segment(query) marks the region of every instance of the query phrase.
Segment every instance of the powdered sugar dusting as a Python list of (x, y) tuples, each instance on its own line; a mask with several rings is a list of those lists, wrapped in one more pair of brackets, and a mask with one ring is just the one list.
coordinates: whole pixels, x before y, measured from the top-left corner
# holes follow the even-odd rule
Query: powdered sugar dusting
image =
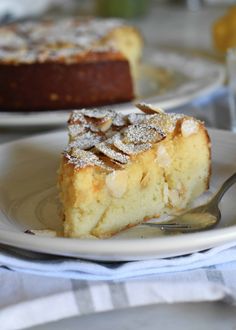
[(174, 131), (178, 121), (184, 118), (189, 120), (190, 117), (182, 115), (166, 113), (148, 114), (139, 113), (130, 115), (119, 114), (111, 110), (87, 109), (74, 110), (71, 115), (69, 121), (69, 133), (70, 141), (68, 146), (64, 153), (69, 162), (79, 168), (94, 165), (111, 171), (115, 168), (114, 164), (125, 165), (130, 161), (130, 157), (150, 149), (156, 144), (162, 140), (170, 133)]
[(15, 24), (0, 28), (0, 62), (30, 63), (37, 62), (41, 62), (63, 59), (70, 61), (77, 56), (85, 52), (93, 51), (95, 52), (114, 51), (114, 46), (111, 41), (105, 42), (101, 40), (112, 30), (123, 25), (122, 20), (108, 19), (97, 19), (67, 19), (55, 21), (30, 22)]
[(157, 126), (146, 122), (147, 123), (135, 124), (128, 127), (124, 134), (124, 140), (128, 142), (136, 144), (143, 143), (148, 143), (146, 142), (154, 143), (159, 141), (163, 139), (165, 135), (164, 134), (160, 127)]
[(68, 162), (72, 164), (76, 167), (80, 168), (84, 168), (88, 166), (97, 166), (105, 169), (110, 170), (103, 161), (100, 160), (94, 153), (87, 151), (81, 150), (77, 148), (76, 148), (70, 153), (65, 152), (65, 157), (67, 158)]

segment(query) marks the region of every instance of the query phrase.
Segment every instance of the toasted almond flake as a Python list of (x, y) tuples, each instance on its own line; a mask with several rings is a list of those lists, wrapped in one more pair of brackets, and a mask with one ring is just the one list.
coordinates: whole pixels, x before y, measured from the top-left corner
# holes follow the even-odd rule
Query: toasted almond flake
[(132, 113), (128, 115), (128, 120), (130, 124), (135, 124), (142, 123), (142, 122), (147, 120), (151, 118), (152, 115), (148, 115), (141, 113)]
[(195, 120), (191, 119), (187, 119), (183, 121), (181, 127), (181, 132), (183, 137), (187, 137), (189, 136), (197, 133), (199, 128), (199, 123)]
[(128, 163), (129, 159), (129, 157), (128, 156), (123, 154), (123, 153), (118, 152), (113, 149), (112, 150), (112, 145), (106, 142), (102, 142), (104, 143), (98, 143), (100, 144), (96, 145), (96, 149), (97, 149), (104, 154), (110, 158), (119, 162), (122, 164), (124, 164)]
[(175, 189), (169, 189), (169, 200), (172, 206), (174, 206), (174, 207), (179, 204), (179, 201), (180, 197), (178, 191)]
[(124, 141), (128, 143), (140, 144), (143, 143), (154, 143), (163, 139), (164, 135), (160, 127), (157, 126), (152, 124), (146, 123), (143, 123), (139, 124), (130, 125), (124, 133)]
[(140, 103), (136, 104), (136, 107), (142, 111), (143, 112), (147, 114), (163, 114), (164, 112), (164, 110), (160, 108), (154, 106), (146, 103)]
[(100, 119), (111, 116), (111, 114), (112, 112), (108, 110), (100, 109), (82, 109), (80, 110), (79, 110), (81, 114), (87, 117), (93, 118)]
[(111, 127), (112, 123), (112, 119), (110, 118), (108, 119), (104, 122), (99, 125), (98, 126), (99, 130), (103, 132), (105, 132)]
[(73, 152), (73, 154), (67, 153), (66, 152), (65, 156), (68, 160), (68, 162), (74, 165), (79, 168), (84, 168), (88, 166), (97, 166), (103, 168), (107, 170), (110, 170), (110, 167), (106, 166), (106, 165), (103, 161), (99, 159), (100, 158), (93, 153), (93, 152), (81, 150), (77, 148)]
[(85, 132), (85, 128), (84, 125), (80, 125), (72, 124), (73, 125), (69, 125), (68, 128), (70, 136), (73, 139), (77, 137), (77, 136)]
[(149, 149), (153, 146), (151, 145), (153, 144), (149, 143), (135, 144), (131, 143), (125, 144), (127, 143), (123, 143), (121, 138), (120, 134), (116, 134), (113, 138), (113, 143), (115, 147), (123, 152), (128, 155), (134, 155)]
[(171, 158), (165, 147), (163, 145), (159, 145), (157, 148), (157, 153), (156, 161), (159, 165), (160, 167), (165, 168), (170, 166), (171, 162)]
[(128, 176), (126, 171), (118, 170), (106, 175), (106, 180), (105, 178), (107, 189), (108, 187), (109, 192), (113, 197), (120, 198), (123, 196), (127, 189)]
[(169, 199), (169, 190), (168, 185), (165, 181), (163, 185), (163, 200), (165, 204), (167, 204)]
[(69, 148), (73, 148), (74, 147), (83, 150), (89, 149), (91, 148), (102, 141), (105, 138), (102, 136), (89, 131), (83, 134), (82, 134), (69, 144)]

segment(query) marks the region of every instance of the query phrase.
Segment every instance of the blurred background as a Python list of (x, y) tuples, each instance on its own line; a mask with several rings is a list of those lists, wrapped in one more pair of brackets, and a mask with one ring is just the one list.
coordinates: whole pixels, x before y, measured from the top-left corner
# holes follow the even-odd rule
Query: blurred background
[[(76, 16), (120, 17), (132, 21), (132, 23), (140, 28), (146, 42), (174, 48), (194, 48), (202, 51), (206, 50), (215, 55), (221, 53), (228, 47), (227, 42), (228, 37), (224, 35), (228, 19), (223, 20), (223, 17), (230, 8), (232, 12), (230, 31), (231, 35), (236, 35), (236, 1), (230, 0), (85, 0), (39, 0), (35, 1), (27, 0), (0, 0), (0, 21), (2, 25), (17, 20), (44, 18)], [(218, 36), (214, 36), (213, 25), (217, 20), (220, 20), (217, 32)], [(235, 40), (231, 41), (230, 46), (236, 45), (236, 38), (232, 37)], [(218, 38), (225, 38), (224, 41), (218, 42)]]
[(235, 0), (85, 0), (87, 1), (81, 0), (38, 0), (33, 2), (30, 0), (0, 0), (0, 13), (2, 21), (10, 21), (16, 19), (41, 15), (43, 14), (50, 15), (57, 15), (61, 13), (66, 14), (91, 15), (104, 16), (112, 16), (130, 18), (137, 17), (141, 17), (148, 13), (154, 6), (178, 6), (185, 7), (189, 10), (200, 10), (204, 8), (213, 6), (222, 7), (235, 4)]

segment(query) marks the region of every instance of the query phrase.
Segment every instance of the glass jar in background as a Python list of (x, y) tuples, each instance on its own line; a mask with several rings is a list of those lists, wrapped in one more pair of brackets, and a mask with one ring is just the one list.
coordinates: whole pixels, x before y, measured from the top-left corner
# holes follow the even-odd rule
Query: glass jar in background
[(236, 48), (229, 48), (227, 51), (227, 57), (226, 55), (227, 63), (228, 84), (229, 98), (229, 104), (230, 116), (231, 130), (235, 132), (236, 132)]
[(215, 50), (223, 54), (225, 54), (228, 48), (236, 47), (236, 6), (231, 6), (229, 7), (228, 7), (225, 13), (214, 22), (212, 29), (212, 33), (214, 45)]

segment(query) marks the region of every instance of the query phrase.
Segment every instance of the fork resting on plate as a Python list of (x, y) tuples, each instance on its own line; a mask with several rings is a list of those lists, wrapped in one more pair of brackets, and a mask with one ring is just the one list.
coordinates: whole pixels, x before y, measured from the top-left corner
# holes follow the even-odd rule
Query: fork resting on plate
[(148, 222), (142, 223), (142, 225), (154, 227), (159, 227), (161, 230), (174, 232), (172, 231), (187, 233), (205, 230), (212, 228), (218, 224), (221, 218), (221, 213), (219, 207), (219, 203), (227, 190), (236, 182), (236, 172), (226, 180), (218, 191), (207, 203), (194, 208), (188, 210), (166, 221), (156, 223), (152, 222)]

